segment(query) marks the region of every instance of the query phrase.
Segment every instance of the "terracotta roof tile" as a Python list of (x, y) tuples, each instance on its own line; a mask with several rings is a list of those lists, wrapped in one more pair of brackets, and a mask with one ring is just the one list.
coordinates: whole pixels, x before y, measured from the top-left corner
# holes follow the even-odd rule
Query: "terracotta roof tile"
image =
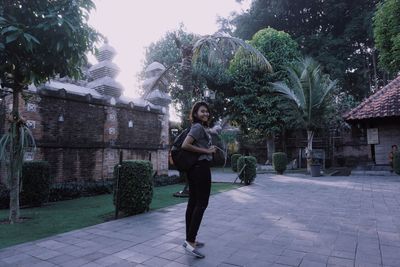
[(360, 120), (376, 118), (391, 117), (400, 117), (400, 75), (396, 78), (387, 85), (366, 99), (359, 105), (344, 115), (346, 121), (356, 120)]

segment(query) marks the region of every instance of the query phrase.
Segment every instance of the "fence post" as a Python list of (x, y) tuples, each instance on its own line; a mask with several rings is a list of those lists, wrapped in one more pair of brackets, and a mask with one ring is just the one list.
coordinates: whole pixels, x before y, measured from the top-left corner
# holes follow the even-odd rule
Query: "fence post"
[(115, 196), (116, 200), (115, 209), (115, 219), (118, 219), (119, 207), (119, 201), (120, 203), (119, 194), (119, 188), (120, 172), (121, 166), (122, 168), (123, 153), (124, 152), (120, 151), (119, 159), (119, 163), (117, 167), (116, 183)]

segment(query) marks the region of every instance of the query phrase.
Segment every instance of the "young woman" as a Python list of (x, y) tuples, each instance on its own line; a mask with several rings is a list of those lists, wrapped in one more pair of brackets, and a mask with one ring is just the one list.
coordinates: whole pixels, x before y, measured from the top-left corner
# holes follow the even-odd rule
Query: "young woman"
[(208, 104), (204, 102), (198, 102), (193, 105), (190, 115), (190, 119), (192, 124), (190, 131), (187, 136), (182, 145), (183, 149), (200, 154), (199, 155), (197, 163), (188, 171), (189, 191), (189, 199), (186, 212), (186, 240), (183, 245), (188, 252), (198, 258), (204, 258), (205, 256), (196, 249), (205, 245), (203, 243), (195, 241), (203, 216), (204, 212), (208, 205), (211, 187), (211, 180), (210, 163), (212, 159), (212, 154), (216, 152), (216, 148), (211, 143), (211, 138), (208, 126), (210, 116)]

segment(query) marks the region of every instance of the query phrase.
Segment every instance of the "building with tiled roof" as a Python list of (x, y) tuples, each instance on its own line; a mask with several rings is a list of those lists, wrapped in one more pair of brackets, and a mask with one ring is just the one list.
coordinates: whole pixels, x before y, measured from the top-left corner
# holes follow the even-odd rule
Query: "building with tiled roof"
[(364, 139), (364, 144), (361, 144), (359, 151), (368, 152), (368, 156), (376, 165), (385, 165), (389, 164), (388, 155), (391, 150), (392, 145), (400, 146), (400, 76), (393, 80), (387, 85), (366, 99), (359, 105), (347, 113), (344, 117), (347, 122), (352, 126), (353, 133), (358, 132), (358, 136), (353, 136), (355, 143), (359, 143), (359, 138)]
[(381, 118), (400, 117), (400, 75), (396, 78), (387, 85), (380, 90), (363, 101), (360, 105), (353, 109), (344, 116), (347, 121), (355, 121), (373, 119)]

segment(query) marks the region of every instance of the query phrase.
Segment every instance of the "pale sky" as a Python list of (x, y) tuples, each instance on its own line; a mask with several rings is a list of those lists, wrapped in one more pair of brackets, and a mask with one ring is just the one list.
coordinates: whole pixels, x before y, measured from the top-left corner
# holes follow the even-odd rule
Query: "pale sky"
[[(216, 23), (217, 16), (228, 17), (232, 11), (240, 12), (248, 8), (250, 0), (245, 1), (241, 6), (234, 0), (135, 0), (94, 0), (97, 8), (92, 12), (89, 23), (109, 39), (109, 44), (115, 48), (118, 54), (113, 61), (120, 67), (121, 71), (117, 79), (125, 88), (124, 95), (132, 97), (139, 97), (137, 90), (139, 85), (136, 76), (142, 67), (144, 59), (145, 47), (163, 37), (167, 31), (178, 29), (180, 23), (183, 23), (188, 31), (203, 35), (207, 34), (211, 34), (217, 31), (218, 27)], [(95, 59), (91, 59), (91, 63), (96, 63)]]

